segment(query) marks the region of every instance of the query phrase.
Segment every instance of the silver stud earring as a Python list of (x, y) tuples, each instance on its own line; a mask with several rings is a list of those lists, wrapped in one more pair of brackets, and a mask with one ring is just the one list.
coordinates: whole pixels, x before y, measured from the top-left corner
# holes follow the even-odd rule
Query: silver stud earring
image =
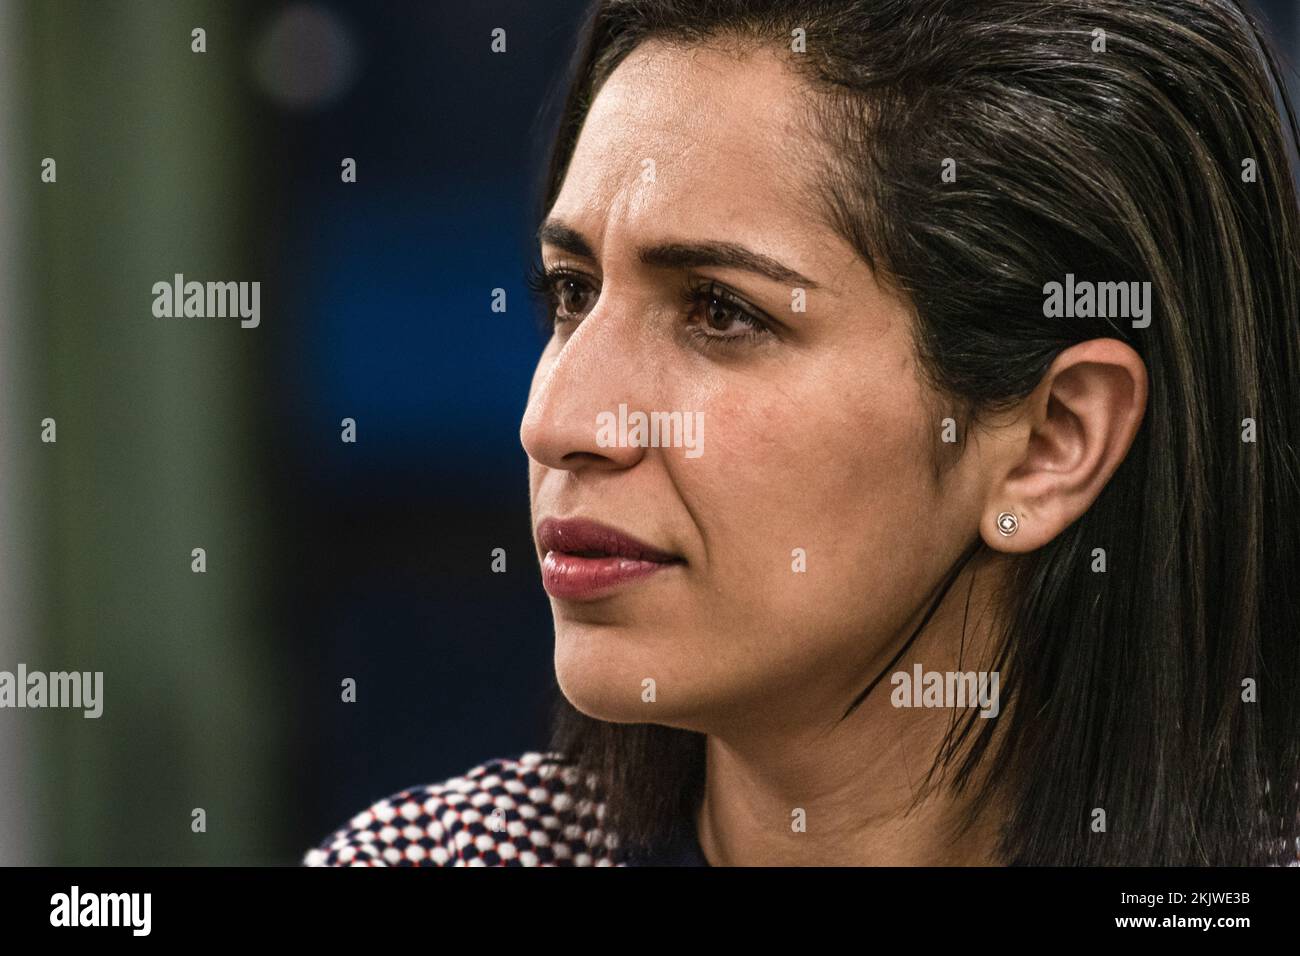
[(1019, 522), (1014, 514), (1007, 512), (1002, 512), (997, 519), (997, 527), (999, 532), (1004, 536), (1010, 536), (1015, 534), (1018, 529)]

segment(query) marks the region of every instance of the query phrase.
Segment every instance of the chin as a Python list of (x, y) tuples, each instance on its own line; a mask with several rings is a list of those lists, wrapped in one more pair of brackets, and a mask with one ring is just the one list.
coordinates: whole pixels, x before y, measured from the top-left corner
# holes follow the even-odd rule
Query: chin
[(641, 665), (622, 647), (617, 646), (621, 636), (610, 633), (610, 628), (568, 622), (557, 624), (554, 662), (557, 682), (566, 699), (580, 712), (595, 719), (619, 723), (647, 722), (654, 705), (641, 701), (641, 681), (646, 677), (653, 677), (653, 665)]
[[(671, 674), (681, 671), (666, 662), (661, 649), (651, 650), (655, 642), (638, 640), (626, 630), (571, 622), (557, 622), (554, 664), (557, 682), (566, 699), (581, 713), (592, 718), (614, 723), (651, 723), (678, 726), (688, 708), (684, 706), (695, 694)], [(645, 679), (655, 680), (655, 701), (643, 700)], [(675, 689), (666, 700), (666, 690)]]

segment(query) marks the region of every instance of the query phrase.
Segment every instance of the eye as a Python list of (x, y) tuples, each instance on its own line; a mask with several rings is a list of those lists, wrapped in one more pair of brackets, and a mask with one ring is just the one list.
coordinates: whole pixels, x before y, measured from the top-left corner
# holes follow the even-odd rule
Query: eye
[[(687, 318), (686, 330), (692, 339), (704, 346), (725, 347), (755, 342), (772, 336), (776, 324), (729, 290), (712, 280), (703, 280), (688, 284), (681, 295)], [(580, 321), (593, 306), (598, 291), (587, 276), (573, 269), (561, 266), (546, 267), (534, 264), (527, 270), (526, 283), (538, 305), (546, 312), (542, 318), (543, 332), (553, 332), (563, 324)]]
[(772, 326), (760, 313), (728, 290), (711, 280), (689, 286), (683, 297), (692, 320), (688, 327), (693, 337), (707, 344), (727, 345), (753, 341), (772, 335)]
[(533, 264), (529, 269), (525, 281), (533, 297), (546, 311), (544, 325), (552, 329), (562, 323), (579, 320), (592, 305), (586, 299), (595, 293), (586, 277), (576, 271), (560, 267), (544, 267)]

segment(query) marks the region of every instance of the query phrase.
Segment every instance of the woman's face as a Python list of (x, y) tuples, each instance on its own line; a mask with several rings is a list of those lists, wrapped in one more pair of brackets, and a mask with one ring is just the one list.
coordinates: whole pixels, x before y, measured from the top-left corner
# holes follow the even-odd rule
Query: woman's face
[[(639, 47), (613, 73), (591, 107), (549, 221), (571, 230), (544, 229), (542, 265), (570, 273), (556, 282), (559, 322), (535, 373), (520, 436), (530, 459), (530, 493), (535, 530), (549, 520), (589, 519), (656, 549), (652, 553), (575, 524), (552, 524), (535, 535), (555, 618), (557, 678), (577, 709), (606, 721), (659, 723), (712, 733), (804, 718), (832, 720), (886, 663), (933, 588), (970, 540), (981, 520), (980, 480), (966, 456), (937, 479), (932, 459), (946, 412), (920, 381), (908, 307), (879, 286), (865, 263), (825, 225), (807, 200), (817, 145), (798, 132), (806, 107), (796, 81), (774, 54), (757, 52), (742, 60), (715, 50), (673, 48), (655, 41)], [(703, 433), (661, 432), (657, 448), (633, 431), (634, 413), (677, 412)], [(770, 275), (693, 250), (701, 244), (725, 244), (774, 266)], [(741, 301), (739, 308), (690, 291), (710, 283)], [(617, 421), (626, 406), (627, 442)]]

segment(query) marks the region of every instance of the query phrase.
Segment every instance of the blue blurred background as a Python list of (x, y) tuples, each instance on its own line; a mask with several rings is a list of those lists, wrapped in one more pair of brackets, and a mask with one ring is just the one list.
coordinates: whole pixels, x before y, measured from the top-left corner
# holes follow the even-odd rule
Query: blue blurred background
[[(531, 256), (547, 137), (584, 8), (581, 1), (233, 3), (210, 0), (4, 0), (0, 15), (0, 669), (104, 671), (104, 714), (0, 709), (0, 864), (296, 863), (306, 849), (381, 795), (462, 772), (482, 760), (544, 746), (553, 686), (551, 620), (530, 544), (526, 467), (517, 432), (541, 338), (522, 278)], [(236, 319), (154, 319), (151, 285), (178, 272), (196, 280), (262, 281), (261, 327), (243, 330)], [(1298, 28), (1295, 0), (1260, 4), (1292, 64)], [(341, 419), (356, 419), (356, 444), (340, 442)], [(39, 440), (44, 417), (57, 420), (57, 443)], [(57, 159), (57, 182), (40, 181), (43, 158)], [(207, 572), (191, 572), (192, 548), (207, 550)], [(507, 573), (491, 572), (492, 549), (506, 549)], [(356, 159), (357, 183), (341, 182), (343, 158)], [(357, 702), (341, 701), (343, 679), (357, 680)], [(206, 30), (206, 53), (191, 52), (193, 28)], [(490, 50), (495, 27), (506, 29), (506, 52)], [(205, 809), (207, 832), (192, 832), (193, 809)], [(506, 290), (507, 311), (491, 310), (495, 288)]]

